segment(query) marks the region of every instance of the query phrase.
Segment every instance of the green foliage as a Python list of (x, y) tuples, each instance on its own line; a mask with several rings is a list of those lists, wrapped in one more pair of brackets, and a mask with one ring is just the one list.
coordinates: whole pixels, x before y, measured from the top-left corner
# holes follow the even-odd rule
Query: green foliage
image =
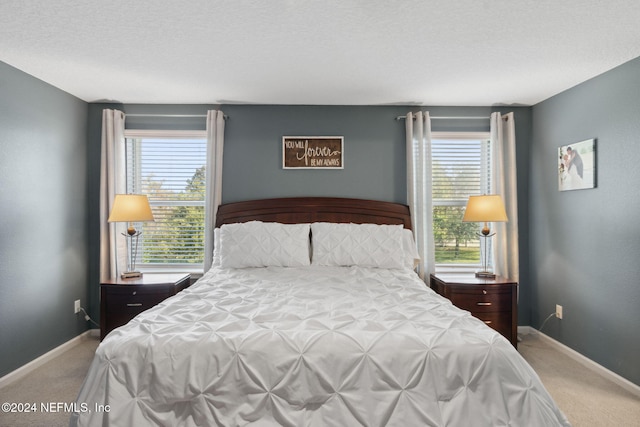
[(460, 247), (457, 253), (454, 248), (447, 246), (443, 247), (436, 247), (435, 253), (436, 259), (438, 263), (451, 264), (457, 263), (472, 264), (478, 263), (480, 256), (480, 248), (475, 246), (473, 247)]
[(470, 251), (465, 251), (465, 257), (461, 257), (461, 245), (465, 246), (478, 239), (476, 234), (478, 226), (476, 223), (461, 222), (464, 212), (464, 207), (444, 206), (434, 206), (433, 225), (434, 240), (436, 245), (436, 262), (440, 263), (463, 262), (477, 262), (479, 259), (479, 249), (477, 258), (471, 260), (467, 259), (470, 255)]
[(154, 180), (152, 176), (144, 178), (143, 189), (151, 201), (161, 201), (173, 200), (187, 203), (187, 205), (161, 205), (153, 207), (155, 222), (144, 224), (142, 259), (144, 263), (160, 264), (167, 263), (202, 263), (204, 258), (204, 206), (192, 202), (204, 201), (205, 193), (205, 165), (196, 170), (193, 176), (187, 180), (184, 189), (178, 192), (167, 189), (163, 182)]

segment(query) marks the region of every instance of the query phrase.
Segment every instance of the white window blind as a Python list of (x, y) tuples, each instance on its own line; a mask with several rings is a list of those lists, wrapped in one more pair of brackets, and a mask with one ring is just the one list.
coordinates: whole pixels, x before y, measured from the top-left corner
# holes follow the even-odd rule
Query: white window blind
[(125, 130), (127, 165), (127, 192), (147, 195), (156, 221), (139, 224), (142, 234), (137, 256), (139, 266), (149, 268), (188, 266), (199, 268), (204, 262), (204, 211), (206, 148), (206, 133), (199, 131), (141, 131)]
[(479, 224), (461, 222), (469, 195), (486, 194), (490, 192), (490, 152), (489, 135), (485, 133), (443, 133), (432, 135), (434, 234), (437, 264), (480, 265), (480, 250), (479, 239), (476, 233), (479, 229)]

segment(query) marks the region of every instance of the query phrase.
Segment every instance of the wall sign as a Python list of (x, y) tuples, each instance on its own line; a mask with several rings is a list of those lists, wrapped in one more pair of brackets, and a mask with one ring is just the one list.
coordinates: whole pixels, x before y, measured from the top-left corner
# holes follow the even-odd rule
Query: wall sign
[(329, 137), (321, 136), (283, 136), (283, 144), (282, 148), (284, 169), (344, 169), (343, 137), (333, 136)]

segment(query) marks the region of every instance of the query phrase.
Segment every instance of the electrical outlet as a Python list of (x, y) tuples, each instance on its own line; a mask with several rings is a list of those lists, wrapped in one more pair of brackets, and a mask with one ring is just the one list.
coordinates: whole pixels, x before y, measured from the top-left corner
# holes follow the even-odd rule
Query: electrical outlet
[(560, 305), (556, 304), (556, 312), (555, 314), (557, 318), (562, 319), (563, 319), (563, 307)]
[(74, 314), (76, 314), (80, 312), (81, 310), (81, 300), (79, 299), (74, 301)]

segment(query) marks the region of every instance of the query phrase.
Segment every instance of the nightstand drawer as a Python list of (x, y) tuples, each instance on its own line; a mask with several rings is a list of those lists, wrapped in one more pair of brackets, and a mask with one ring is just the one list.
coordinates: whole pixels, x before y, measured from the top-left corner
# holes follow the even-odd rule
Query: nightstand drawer
[(512, 305), (512, 293), (510, 289), (479, 289), (473, 289), (461, 291), (457, 290), (453, 290), (450, 294), (451, 301), (458, 307), (474, 313), (491, 312), (511, 311)]
[(142, 312), (155, 306), (167, 298), (176, 294), (190, 285), (190, 274), (157, 274), (149, 273), (140, 278), (125, 280), (114, 279), (101, 283), (101, 340), (105, 337), (110, 331), (125, 324)]
[(107, 302), (109, 310), (113, 311), (122, 310), (126, 310), (143, 311), (156, 305), (174, 294), (170, 292), (153, 293), (145, 292), (117, 292), (111, 291), (106, 293)]
[(505, 317), (504, 313), (497, 312), (495, 313), (474, 313), (474, 317), (475, 317), (481, 320), (486, 324), (504, 336), (509, 338), (511, 333), (511, 323), (510, 312), (509, 315)]

